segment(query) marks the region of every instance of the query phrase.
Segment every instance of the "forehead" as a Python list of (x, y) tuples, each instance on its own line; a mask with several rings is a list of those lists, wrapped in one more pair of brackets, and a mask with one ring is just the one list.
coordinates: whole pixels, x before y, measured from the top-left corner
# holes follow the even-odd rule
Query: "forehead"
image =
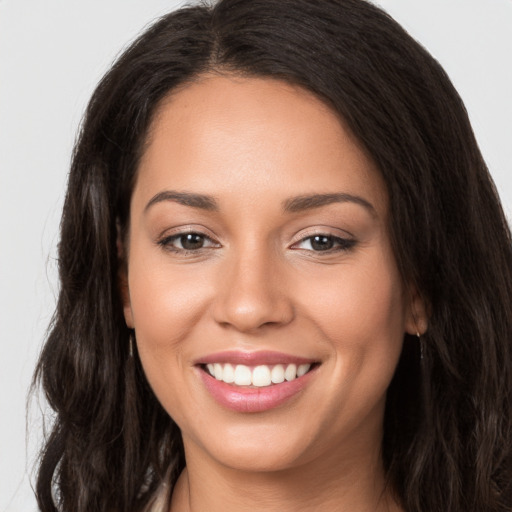
[(140, 164), (136, 188), (136, 194), (147, 196), (165, 189), (184, 190), (215, 195), (220, 198), (232, 196), (234, 191), (245, 196), (246, 202), (262, 193), (267, 197), (295, 196), (300, 194), (341, 192), (365, 195), (379, 210), (386, 210), (387, 193), (379, 171), (339, 116), (315, 95), (304, 89), (280, 80), (219, 75), (206, 75), (172, 93), (159, 107), (149, 132), (148, 139)]

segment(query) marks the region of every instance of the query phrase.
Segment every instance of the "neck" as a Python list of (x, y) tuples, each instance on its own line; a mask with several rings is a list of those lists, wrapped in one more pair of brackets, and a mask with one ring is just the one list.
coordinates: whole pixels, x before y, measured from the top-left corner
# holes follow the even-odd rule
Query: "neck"
[(187, 466), (177, 482), (172, 499), (171, 512), (198, 512), (206, 510), (210, 512), (254, 512), (254, 510), (264, 510), (268, 512), (302, 512), (316, 510), (324, 512), (397, 512), (401, 510), (393, 499), (390, 490), (386, 488), (385, 477), (379, 452), (370, 454), (367, 459), (340, 457), (334, 454), (287, 469), (269, 472), (252, 472), (229, 468), (217, 464), (203, 457), (187, 457)]

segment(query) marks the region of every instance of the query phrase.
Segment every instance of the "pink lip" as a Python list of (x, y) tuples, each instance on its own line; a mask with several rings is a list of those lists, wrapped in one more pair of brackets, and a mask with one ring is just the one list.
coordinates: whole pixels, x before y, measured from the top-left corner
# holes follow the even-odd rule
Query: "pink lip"
[(317, 366), (304, 375), (291, 381), (260, 388), (252, 387), (241, 387), (225, 383), (216, 379), (201, 368), (196, 368), (206, 388), (215, 400), (222, 406), (233, 411), (245, 413), (254, 413), (266, 411), (277, 407), (283, 404), (298, 394), (305, 388), (316, 373)]
[(251, 352), (237, 351), (223, 351), (206, 356), (198, 359), (194, 364), (203, 365), (217, 363), (226, 364), (224, 363), (237, 364), (243, 364), (249, 366), (265, 365), (284, 364), (295, 364), (297, 365), (316, 362), (312, 359), (308, 359), (287, 354), (271, 351), (255, 351)]

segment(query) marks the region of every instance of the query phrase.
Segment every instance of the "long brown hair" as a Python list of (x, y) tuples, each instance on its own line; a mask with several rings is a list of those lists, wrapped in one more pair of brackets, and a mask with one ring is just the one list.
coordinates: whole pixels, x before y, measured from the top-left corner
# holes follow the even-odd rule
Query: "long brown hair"
[(34, 377), (42, 386), (55, 413), (54, 427), (43, 447), (37, 481), (37, 499), (42, 512), (140, 511), (170, 469), (171, 488), (185, 463), (179, 429), (159, 404), (148, 385), (137, 355), (129, 357), (129, 332), (124, 321), (118, 287), (117, 229), (126, 234), (130, 199), (139, 160), (154, 112), (165, 96), (209, 70), (285, 80), (311, 90), (343, 118), (379, 168), (387, 185), (391, 208), (390, 229), (395, 255), (403, 280), (418, 289), (429, 306), (429, 328), (423, 339), (424, 354), (421, 360), (417, 341), (405, 335), (403, 353), (388, 393), (384, 428), (383, 457), (390, 485), (406, 511), (503, 512), (512, 510), (512, 254), (510, 233), (492, 181), (477, 145), (462, 102), (440, 65), (389, 16), (365, 0), (221, 0), (213, 5), (189, 6), (161, 18), (126, 50), (99, 84), (89, 104), (75, 148), (62, 218), (59, 252), (60, 291), (57, 309)]

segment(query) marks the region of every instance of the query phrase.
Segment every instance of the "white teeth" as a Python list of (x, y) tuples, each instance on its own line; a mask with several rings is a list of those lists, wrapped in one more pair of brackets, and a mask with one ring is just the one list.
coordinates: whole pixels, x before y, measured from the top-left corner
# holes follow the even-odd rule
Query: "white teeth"
[(252, 375), (252, 383), (254, 386), (261, 387), (270, 386), (271, 382), (271, 372), (268, 366), (262, 365), (254, 368)]
[(223, 380), (223, 369), (221, 365), (222, 364), (216, 363), (214, 365), (214, 375), (217, 380)]
[(297, 369), (297, 377), (301, 377), (306, 374), (309, 370), (311, 366), (311, 364), (301, 364)]
[(247, 366), (243, 365), (238, 365), (235, 367), (234, 378), (234, 383), (239, 386), (246, 385), (251, 385), (252, 381), (251, 369)]
[(295, 364), (291, 364), (286, 367), (285, 374), (284, 376), (287, 381), (291, 381), (295, 379), (297, 375), (297, 368)]
[(285, 373), (283, 365), (277, 365), (272, 369), (271, 374), (271, 381), (272, 383), (277, 384), (284, 382), (285, 378)]
[(225, 364), (223, 370), (223, 376), (222, 380), (227, 383), (233, 383), (235, 380), (235, 371), (232, 365), (230, 364)]
[(282, 365), (284, 364), (278, 364), (274, 366), (262, 365), (251, 367), (239, 364), (234, 367), (230, 364), (210, 363), (206, 367), (211, 376), (220, 381), (230, 384), (234, 384), (238, 386), (245, 386), (266, 387), (275, 384), (279, 384), (285, 381), (292, 381), (306, 374), (311, 369), (311, 364), (302, 364), (298, 366), (294, 364)]

